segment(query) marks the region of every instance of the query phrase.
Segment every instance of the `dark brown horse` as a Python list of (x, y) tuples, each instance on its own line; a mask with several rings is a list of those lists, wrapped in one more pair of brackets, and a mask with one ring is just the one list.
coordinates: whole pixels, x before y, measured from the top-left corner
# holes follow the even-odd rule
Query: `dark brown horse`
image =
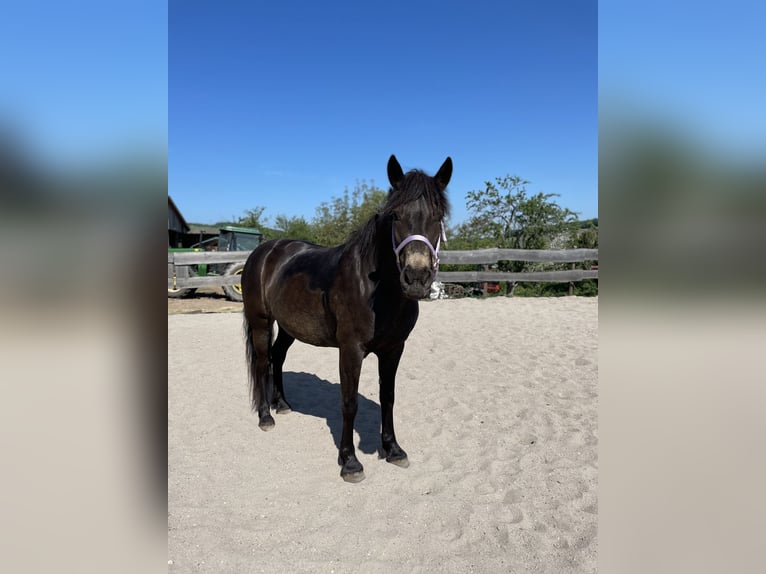
[[(397, 442), (394, 431), (393, 412), (396, 373), (405, 343), (418, 318), (418, 300), (428, 296), (438, 265), (438, 252), (444, 232), (443, 221), (449, 208), (445, 190), (452, 174), (452, 161), (448, 157), (433, 178), (416, 169), (405, 174), (393, 154), (387, 168), (391, 188), (385, 205), (343, 244), (336, 247), (323, 247), (304, 241), (286, 239), (272, 240), (261, 245), (249, 256), (242, 274), (246, 347), (250, 374), (252, 409), (258, 413), (260, 429), (270, 430), (276, 425), (269, 409), (282, 413), (291, 411), (284, 395), (282, 369), (287, 351), (295, 339), (316, 346), (339, 348), (343, 425), (338, 460), (344, 480), (356, 483), (364, 478), (363, 467), (356, 456), (353, 441), (353, 429), (357, 406), (358, 383), (363, 359), (370, 353), (376, 354), (379, 362), (381, 421), (381, 458), (403, 467), (409, 466), (407, 455)], [(272, 342), (273, 324), (278, 323), (278, 334)]]

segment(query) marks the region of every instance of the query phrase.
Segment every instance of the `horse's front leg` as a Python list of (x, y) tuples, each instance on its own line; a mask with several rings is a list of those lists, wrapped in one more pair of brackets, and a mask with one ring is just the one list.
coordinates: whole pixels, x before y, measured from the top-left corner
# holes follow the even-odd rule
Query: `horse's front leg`
[(364, 357), (362, 350), (356, 345), (340, 347), (340, 371), (342, 402), (343, 425), (339, 453), (339, 463), (341, 467), (341, 477), (348, 482), (359, 482), (365, 478), (362, 465), (356, 457), (353, 439), (354, 420), (358, 409), (358, 388), (362, 362)]
[(381, 410), (381, 440), (382, 446), (380, 454), (381, 458), (385, 457), (386, 461), (405, 468), (409, 466), (407, 454), (399, 445), (394, 432), (393, 409), (395, 398), (395, 378), (397, 370), (404, 347), (403, 343), (390, 352), (378, 354), (379, 364), (380, 400)]

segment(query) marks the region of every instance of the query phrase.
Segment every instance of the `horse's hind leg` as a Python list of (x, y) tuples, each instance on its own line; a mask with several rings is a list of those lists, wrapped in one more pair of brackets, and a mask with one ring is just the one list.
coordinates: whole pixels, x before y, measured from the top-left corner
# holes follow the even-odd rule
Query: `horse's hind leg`
[(289, 404), (285, 399), (283, 383), (283, 366), (286, 356), (287, 351), (295, 339), (290, 335), (280, 326), (277, 337), (272, 346), (271, 353), (271, 362), (273, 375), (274, 391), (271, 403), (271, 407), (279, 414), (283, 414), (291, 412), (291, 408)]
[(271, 339), (271, 326), (273, 322), (267, 318), (259, 317), (252, 319), (248, 319), (247, 342), (250, 361), (251, 393), (252, 407), (259, 415), (259, 427), (263, 430), (270, 430), (275, 426), (275, 422), (270, 413), (270, 400), (272, 393), (272, 387), (269, 375), (269, 351)]

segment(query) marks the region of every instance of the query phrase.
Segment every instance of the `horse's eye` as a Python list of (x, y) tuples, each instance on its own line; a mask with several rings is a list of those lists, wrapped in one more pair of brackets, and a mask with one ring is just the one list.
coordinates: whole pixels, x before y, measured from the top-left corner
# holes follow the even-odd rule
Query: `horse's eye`
[(398, 221), (399, 219), (398, 215), (394, 213), (394, 214), (391, 215), (393, 221)]

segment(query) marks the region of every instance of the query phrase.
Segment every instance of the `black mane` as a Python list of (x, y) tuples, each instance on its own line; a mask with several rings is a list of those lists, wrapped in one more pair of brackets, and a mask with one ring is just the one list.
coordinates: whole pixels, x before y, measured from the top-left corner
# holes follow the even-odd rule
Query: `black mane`
[(381, 217), (383, 217), (381, 213), (375, 213), (358, 229), (351, 233), (347, 242), (340, 247), (345, 251), (353, 246), (357, 246), (362, 257), (372, 261), (377, 261), (377, 231)]

